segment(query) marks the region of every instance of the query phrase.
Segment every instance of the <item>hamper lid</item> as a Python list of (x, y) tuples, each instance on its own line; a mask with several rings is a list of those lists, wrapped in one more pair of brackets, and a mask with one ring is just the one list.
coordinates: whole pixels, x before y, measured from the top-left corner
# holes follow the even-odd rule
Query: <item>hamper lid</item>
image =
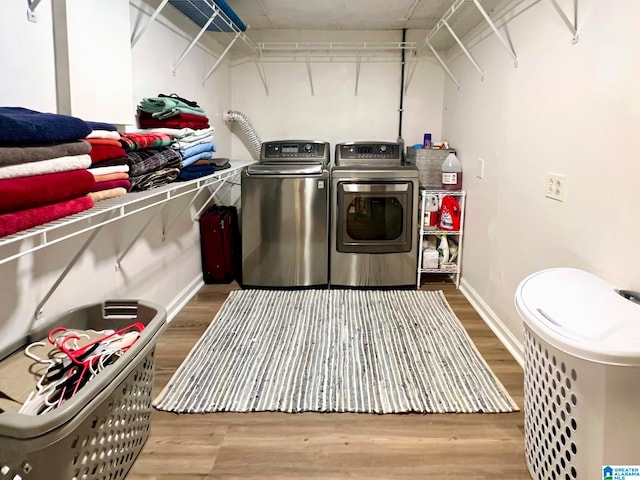
[(640, 365), (640, 305), (620, 295), (615, 286), (592, 274), (578, 269), (568, 268), (555, 268), (541, 271), (533, 274), (523, 280), (518, 287), (515, 297), (516, 306), (527, 327), (548, 343), (569, 354), (602, 363), (621, 365)]

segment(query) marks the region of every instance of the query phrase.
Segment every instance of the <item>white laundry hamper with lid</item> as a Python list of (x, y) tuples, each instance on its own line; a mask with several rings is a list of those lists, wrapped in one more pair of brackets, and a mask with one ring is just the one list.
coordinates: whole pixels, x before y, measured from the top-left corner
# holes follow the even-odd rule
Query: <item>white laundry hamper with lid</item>
[[(515, 296), (517, 310), (524, 320), (525, 380), (524, 384), (526, 461), (532, 477), (537, 480), (591, 480), (640, 478), (640, 356), (640, 304), (620, 294), (615, 286), (590, 273), (570, 268), (558, 268), (541, 271), (526, 278), (520, 283)], [(622, 472), (621, 466), (629, 467), (625, 476), (608, 476), (611, 470)]]

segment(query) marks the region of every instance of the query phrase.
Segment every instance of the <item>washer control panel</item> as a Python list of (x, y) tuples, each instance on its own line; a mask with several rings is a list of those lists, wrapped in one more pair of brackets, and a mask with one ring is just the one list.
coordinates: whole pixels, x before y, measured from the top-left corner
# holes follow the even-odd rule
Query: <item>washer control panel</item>
[(337, 165), (373, 164), (382, 165), (400, 165), (402, 162), (402, 154), (399, 143), (387, 142), (349, 142), (336, 145), (335, 160)]
[(285, 161), (304, 161), (322, 162), (327, 165), (329, 161), (330, 150), (329, 143), (315, 140), (282, 140), (278, 141), (273, 141), (262, 143), (260, 162)]

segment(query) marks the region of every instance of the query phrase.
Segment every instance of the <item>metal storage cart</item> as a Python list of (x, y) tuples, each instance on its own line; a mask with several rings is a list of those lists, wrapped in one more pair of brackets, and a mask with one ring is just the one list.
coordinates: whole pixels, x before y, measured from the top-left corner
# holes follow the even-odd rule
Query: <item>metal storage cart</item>
[(49, 322), (47, 327), (31, 334), (24, 345), (45, 338), (52, 327), (62, 326), (67, 328), (89, 330), (122, 329), (136, 321), (145, 325), (137, 341), (114, 363), (107, 366), (76, 393), (73, 397), (58, 408), (42, 415), (28, 415), (7, 412), (0, 414), (0, 479), (20, 480), (124, 479), (149, 435), (155, 344), (166, 326), (166, 310), (160, 306), (137, 300), (117, 300), (79, 308)]
[[(462, 190), (455, 191), (438, 189), (426, 189), (420, 188), (420, 195), (419, 218), (419, 237), (418, 244), (419, 248), (416, 287), (420, 289), (424, 276), (428, 274), (441, 274), (449, 275), (453, 280), (456, 286), (459, 287), (461, 273), (464, 224), (466, 205), (466, 191)], [(447, 196), (451, 196), (459, 202), (461, 214), (460, 219), (460, 228), (457, 230), (440, 230), (435, 226), (431, 227), (425, 224), (427, 197), (437, 197), (437, 206), (439, 211), (442, 205), (443, 198)], [(451, 239), (457, 246), (457, 256), (454, 261), (432, 267), (425, 266), (423, 261), (424, 257), (424, 250), (428, 238), (439, 237), (443, 237)]]
[(515, 296), (516, 306), (524, 321), (525, 373), (525, 447), (527, 464), (532, 477), (539, 480), (585, 480), (609, 478), (640, 478), (635, 476), (614, 476), (625, 467), (638, 468), (640, 460), (640, 306), (628, 292), (617, 290), (614, 286), (592, 274), (572, 268), (556, 268), (536, 273), (521, 281)]

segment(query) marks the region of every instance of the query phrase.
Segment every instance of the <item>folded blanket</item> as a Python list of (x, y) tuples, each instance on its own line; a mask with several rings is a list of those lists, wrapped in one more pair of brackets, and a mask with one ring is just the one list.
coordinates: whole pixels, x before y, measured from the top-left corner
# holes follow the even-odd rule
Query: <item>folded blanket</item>
[(206, 116), (205, 111), (199, 107), (193, 107), (175, 98), (165, 97), (149, 97), (142, 100), (138, 106), (138, 110), (152, 114), (153, 117), (157, 119), (162, 119), (174, 116), (183, 113)]
[(203, 152), (215, 152), (216, 150), (215, 144), (211, 142), (204, 142), (179, 150), (179, 151), (183, 158), (189, 157)]
[(200, 153), (183, 158), (181, 165), (182, 168), (187, 167), (191, 165), (197, 161), (201, 159), (210, 159), (214, 156), (212, 151), (206, 151), (204, 152), (200, 152)]
[(82, 139), (74, 142), (62, 143), (53, 145), (31, 146), (0, 147), (0, 167), (50, 159), (68, 156), (87, 154), (91, 149), (91, 145)]
[(133, 177), (131, 177), (131, 191), (141, 191), (148, 190), (173, 182), (178, 176), (181, 170), (177, 168), (163, 168), (148, 173)]
[(97, 164), (105, 160), (124, 157), (126, 154), (125, 150), (121, 146), (103, 145), (93, 145), (91, 150), (89, 153), (93, 164)]
[(141, 129), (147, 129), (167, 127), (171, 128), (180, 129), (188, 128), (191, 129), (202, 129), (209, 128), (210, 124), (207, 122), (193, 122), (189, 121), (175, 120), (168, 119), (166, 120), (139, 120), (138, 124)]
[(114, 125), (109, 123), (101, 122), (90, 121), (86, 121), (87, 124), (94, 130), (116, 131), (117, 127)]
[(120, 140), (103, 138), (87, 138), (84, 140), (93, 146), (98, 145), (108, 145), (117, 147), (121, 147), (122, 146), (120, 142)]
[(119, 187), (114, 189), (103, 190), (96, 192), (91, 192), (87, 195), (91, 198), (96, 202), (125, 195), (128, 191), (124, 188)]
[(59, 172), (88, 168), (91, 164), (91, 157), (87, 154), (80, 155), (68, 156), (16, 165), (0, 167), (0, 179), (15, 178)]
[[(146, 133), (162, 133), (166, 134), (175, 139), (180, 139), (186, 136), (190, 135), (195, 134), (196, 130), (191, 128), (174, 128), (158, 127), (142, 130), (142, 131)], [(213, 131), (213, 127), (208, 127), (212, 129)]]
[(170, 94), (163, 94), (161, 93), (157, 96), (161, 98), (165, 97), (174, 98), (179, 100), (191, 107), (200, 107), (197, 102), (181, 97), (174, 93)]
[[(212, 174), (216, 171), (214, 166), (210, 164), (205, 165), (192, 165), (181, 169), (178, 178), (179, 181), (183, 181), (190, 180)], [(202, 168), (195, 168), (200, 167)]]
[(130, 167), (130, 177), (141, 175), (167, 166), (173, 161), (175, 166), (180, 166), (182, 159), (178, 151), (166, 147), (162, 147), (158, 149), (150, 149), (132, 152), (127, 152), (126, 156)]
[(138, 119), (144, 121), (165, 121), (203, 123), (209, 123), (209, 118), (205, 115), (196, 114), (190, 113), (178, 113), (170, 117), (161, 120), (157, 118), (151, 113), (146, 112), (139, 109), (138, 108), (137, 113)]
[(120, 139), (120, 135), (121, 134), (116, 131), (102, 130), (94, 130), (89, 133), (86, 138), (96, 138), (111, 139), (118, 140)]
[(225, 158), (220, 157), (216, 158), (212, 158), (209, 162), (213, 165), (219, 167), (225, 167), (230, 166), (230, 162), (229, 158)]
[(34, 208), (17, 212), (0, 215), (0, 237), (2, 237), (43, 224), (89, 209), (94, 205), (94, 201), (86, 195), (81, 197), (49, 205)]
[(87, 123), (80, 119), (72, 116), (40, 112), (19, 107), (0, 107), (0, 145), (22, 146), (29, 145), (42, 145), (58, 143), (64, 143), (85, 138), (92, 130)]
[(88, 168), (93, 169), (97, 167), (107, 167), (112, 166), (127, 165), (127, 160), (126, 156), (109, 159), (102, 160), (98, 163), (94, 163)]
[(93, 186), (91, 190), (93, 192), (115, 188), (124, 188), (128, 190), (131, 186), (131, 182), (127, 179), (121, 179), (119, 180), (115, 180), (100, 182), (96, 182)]
[(128, 163), (123, 165), (106, 166), (100, 167), (93, 167), (87, 170), (95, 176), (98, 175), (104, 175), (119, 172), (129, 172), (129, 167)]
[(200, 159), (190, 165), (191, 166), (199, 166), (204, 165), (206, 166), (211, 165), (211, 160), (214, 160), (211, 158), (206, 158), (204, 159)]
[(161, 133), (122, 133), (120, 141), (122, 147), (127, 151), (132, 151), (150, 148), (156, 148), (166, 146), (172, 143), (172, 139), (169, 135)]
[[(130, 175), (126, 172), (114, 172), (114, 173), (99, 175), (93, 175), (96, 182), (100, 182), (116, 180), (128, 180)], [(91, 168), (87, 172), (93, 173)]]
[(216, 166), (212, 164), (206, 165), (192, 165), (181, 169), (178, 180), (183, 181), (190, 180), (212, 174), (218, 171), (230, 168), (230, 164), (228, 163), (223, 166)]
[(15, 212), (51, 204), (57, 203), (79, 197), (88, 193), (95, 183), (93, 176), (85, 169), (76, 170), (32, 176), (0, 180), (0, 214)]
[(170, 147), (179, 150), (184, 150), (191, 147), (204, 143), (213, 143), (213, 136), (209, 134), (204, 136), (196, 136), (186, 137), (182, 139), (173, 141), (175, 142), (171, 144)]

